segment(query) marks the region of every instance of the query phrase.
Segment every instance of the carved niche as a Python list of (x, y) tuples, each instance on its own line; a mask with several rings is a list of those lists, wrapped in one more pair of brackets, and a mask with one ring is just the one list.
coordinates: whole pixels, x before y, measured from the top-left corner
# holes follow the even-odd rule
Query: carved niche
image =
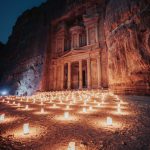
[(55, 42), (55, 54), (59, 56), (60, 55), (64, 52), (65, 48), (65, 42), (66, 32), (67, 34), (65, 23), (62, 23), (58, 24), (58, 25), (55, 32), (55, 40), (54, 38)]

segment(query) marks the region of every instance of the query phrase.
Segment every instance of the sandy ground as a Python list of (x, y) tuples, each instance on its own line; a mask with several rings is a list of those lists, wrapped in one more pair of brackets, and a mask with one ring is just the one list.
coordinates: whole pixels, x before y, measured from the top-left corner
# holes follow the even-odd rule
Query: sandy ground
[[(75, 142), (77, 150), (150, 150), (150, 97), (138, 96), (120, 96), (125, 103), (121, 104), (121, 109), (122, 113), (120, 114), (117, 113), (117, 104), (115, 98), (111, 96), (107, 96), (104, 104), (99, 107), (97, 106), (97, 102), (91, 101), (87, 103), (87, 106), (83, 106), (83, 103), (77, 101), (75, 104), (71, 105), (68, 111), (70, 115), (69, 119), (64, 119), (63, 115), (66, 110), (66, 104), (69, 102), (65, 102), (61, 105), (59, 101), (55, 101), (57, 107), (53, 109), (53, 103), (44, 103), (44, 106), (40, 105), (40, 102), (32, 103), (18, 100), (14, 100), (21, 103), (22, 108), (18, 108), (17, 105), (12, 105), (13, 100), (9, 100), (11, 104), (7, 104), (7, 102), (2, 102), (2, 98), (0, 101), (0, 114), (5, 113), (6, 119), (2, 122), (0, 122), (0, 150), (31, 150), (29, 149), (38, 150), (68, 150), (68, 146), (69, 142)], [(22, 127), (24, 123), (29, 123), (30, 127), (30, 134), (26, 135), (23, 134)], [(106, 119), (109, 115), (113, 120), (113, 126), (107, 126)], [(43, 114), (40, 113), (40, 110), (43, 106), (46, 112)], [(25, 110), (24, 107), (27, 103), (29, 106), (29, 110)], [(87, 113), (82, 112), (83, 107), (87, 108)], [(93, 110), (89, 110), (89, 106), (93, 106)], [(98, 98), (97, 101), (101, 101)]]

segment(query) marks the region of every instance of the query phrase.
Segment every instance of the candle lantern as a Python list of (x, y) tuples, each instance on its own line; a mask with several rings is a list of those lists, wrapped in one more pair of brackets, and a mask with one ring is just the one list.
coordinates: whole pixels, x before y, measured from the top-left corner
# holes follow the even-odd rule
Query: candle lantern
[(75, 150), (75, 142), (70, 142), (68, 146), (68, 150)]
[(41, 108), (41, 113), (44, 113), (44, 108)]
[(29, 123), (25, 123), (23, 126), (23, 131), (24, 135), (25, 135), (29, 134)]
[(64, 114), (64, 118), (67, 119), (69, 118), (69, 112), (65, 112)]
[(1, 114), (0, 117), (0, 122), (4, 121), (5, 117), (5, 114)]
[(67, 104), (66, 109), (69, 109), (71, 107), (68, 105)]
[(84, 114), (85, 113), (87, 112), (87, 111), (85, 107), (83, 109)]
[(107, 117), (107, 125), (110, 126), (112, 125), (112, 118), (111, 117)]
[(91, 105), (89, 108), (89, 110), (92, 110), (93, 109)]
[(29, 108), (29, 106), (27, 104), (25, 108), (27, 111)]

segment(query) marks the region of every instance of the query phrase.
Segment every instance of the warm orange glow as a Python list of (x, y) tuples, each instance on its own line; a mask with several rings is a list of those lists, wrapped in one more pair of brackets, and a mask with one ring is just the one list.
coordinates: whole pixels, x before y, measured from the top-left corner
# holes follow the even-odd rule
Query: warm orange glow
[(56, 108), (56, 104), (53, 104), (53, 108)]
[(99, 107), (102, 105), (99, 103), (96, 105)]
[(28, 110), (29, 108), (29, 106), (27, 104), (25, 107), (25, 110)]
[(44, 113), (44, 108), (41, 108), (41, 113)]
[(91, 106), (90, 105), (89, 110), (93, 110), (93, 107)]
[(67, 104), (66, 109), (70, 109), (70, 106), (68, 105)]
[(21, 105), (19, 102), (17, 106), (20, 107)]
[(120, 115), (121, 111), (121, 108), (119, 107), (118, 106), (117, 111)]

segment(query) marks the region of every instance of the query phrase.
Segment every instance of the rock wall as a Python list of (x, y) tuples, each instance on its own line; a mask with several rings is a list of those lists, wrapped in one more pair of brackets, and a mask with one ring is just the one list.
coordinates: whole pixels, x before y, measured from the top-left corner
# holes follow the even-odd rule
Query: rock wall
[(109, 87), (116, 91), (123, 91), (126, 93), (131, 92), (142, 93), (150, 93), (150, 1), (146, 0), (110, 0), (107, 5), (106, 9), (105, 24), (105, 29), (106, 41), (108, 49), (109, 74)]
[(4, 60), (5, 60), (4, 55), (4, 46), (5, 46), (1, 41), (0, 44), (0, 81), (2, 79), (2, 75), (5, 67), (3, 66), (5, 65)]

